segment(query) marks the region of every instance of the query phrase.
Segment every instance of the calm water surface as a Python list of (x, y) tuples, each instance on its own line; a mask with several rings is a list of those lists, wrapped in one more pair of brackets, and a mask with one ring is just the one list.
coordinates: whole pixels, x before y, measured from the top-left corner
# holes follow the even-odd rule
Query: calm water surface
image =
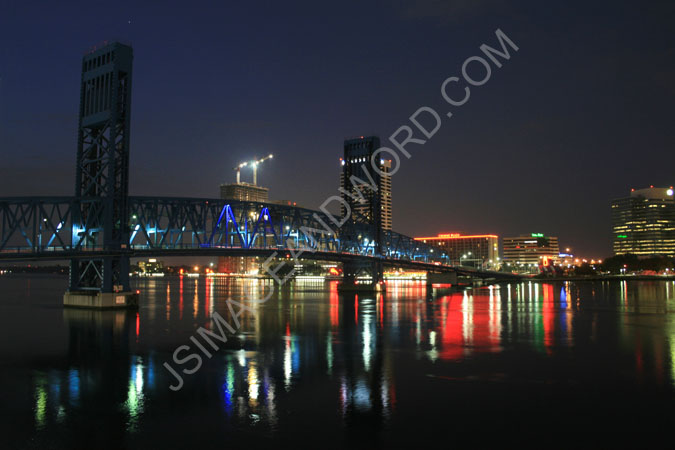
[(2, 414), (0, 444), (5, 448), (296, 448), (493, 447), (516, 443), (520, 447), (669, 447), (675, 418), (675, 282), (647, 282), (519, 283), (427, 294), (423, 283), (391, 282), (386, 295), (338, 295), (334, 283), (298, 283), (282, 288), (271, 300), (240, 317), (241, 329), (209, 359), (202, 354), (203, 366), (193, 375), (184, 375), (185, 385), (178, 393), (169, 389), (176, 379), (163, 367), (178, 346), (190, 345), (198, 327), (215, 329), (210, 317), (214, 311), (231, 320), (225, 300), (240, 299), (271, 285), (267, 282), (212, 278), (171, 278), (134, 280), (142, 295), (138, 312), (72, 310), (60, 306), (67, 279), (55, 276), (1, 276), (0, 281), (0, 410)]

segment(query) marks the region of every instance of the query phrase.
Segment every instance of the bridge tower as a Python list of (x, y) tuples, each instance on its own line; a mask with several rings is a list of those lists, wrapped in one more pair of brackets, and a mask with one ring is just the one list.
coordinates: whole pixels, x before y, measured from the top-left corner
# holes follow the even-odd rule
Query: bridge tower
[[(133, 52), (130, 46), (115, 42), (93, 50), (83, 57), (80, 93), (80, 105), (75, 183), (75, 207), (72, 216), (73, 229), (72, 234), (73, 248), (84, 252), (91, 251), (93, 256), (89, 258), (72, 259), (70, 266), (69, 292), (63, 300), (67, 304), (69, 295), (72, 303), (74, 297), (98, 296), (98, 300), (86, 300), (96, 303), (114, 301), (112, 305), (88, 305), (93, 306), (128, 306), (129, 299), (123, 295), (113, 295), (113, 293), (129, 293), (129, 257), (125, 254), (129, 240), (128, 194), (131, 88)], [(76, 302), (77, 306), (87, 306)]]

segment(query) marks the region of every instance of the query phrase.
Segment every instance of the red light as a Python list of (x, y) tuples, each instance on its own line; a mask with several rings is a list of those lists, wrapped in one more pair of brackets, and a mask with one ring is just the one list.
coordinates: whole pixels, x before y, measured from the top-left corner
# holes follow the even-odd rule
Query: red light
[(478, 235), (462, 235), (459, 233), (444, 233), (439, 235), (435, 237), (417, 237), (413, 239), (418, 240), (436, 240), (457, 239), (482, 238), (498, 238), (498, 236), (490, 234)]
[(140, 290), (136, 290), (136, 294), (140, 294)]

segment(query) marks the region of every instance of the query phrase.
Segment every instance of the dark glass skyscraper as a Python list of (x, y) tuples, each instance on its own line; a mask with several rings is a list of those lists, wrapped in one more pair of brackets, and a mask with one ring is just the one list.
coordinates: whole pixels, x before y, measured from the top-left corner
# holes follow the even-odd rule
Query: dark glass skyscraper
[(641, 256), (675, 256), (675, 203), (673, 195), (673, 188), (651, 188), (633, 190), (629, 197), (622, 198), (612, 201), (613, 242), (613, 250), (615, 255), (626, 254), (633, 254)]
[[(351, 139), (344, 141), (344, 155), (341, 161), (342, 169), (340, 180), (340, 186), (343, 190), (342, 197), (350, 206), (351, 210), (356, 213), (356, 219), (362, 218), (376, 225), (385, 230), (391, 230), (392, 226), (391, 179), (389, 175), (392, 161), (381, 159), (377, 161), (379, 172), (372, 168), (371, 159), (376, 150), (380, 148), (380, 139), (374, 136)], [(357, 200), (359, 190), (366, 201), (362, 202)], [(374, 182), (377, 190), (372, 189), (368, 185)], [(342, 210), (343, 217), (346, 212), (344, 206)], [(351, 196), (344, 193), (349, 191)]]

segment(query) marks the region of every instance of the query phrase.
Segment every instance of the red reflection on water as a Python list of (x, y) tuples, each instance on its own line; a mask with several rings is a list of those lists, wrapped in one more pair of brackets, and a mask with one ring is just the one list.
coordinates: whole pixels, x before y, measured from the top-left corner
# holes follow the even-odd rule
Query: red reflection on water
[(140, 330), (140, 316), (138, 312), (136, 314), (136, 338), (138, 342), (138, 338)]
[(554, 288), (552, 284), (542, 284), (543, 295), (542, 314), (542, 319), (544, 331), (544, 343), (546, 347), (546, 351), (550, 356), (554, 340), (553, 336), (555, 316), (554, 303), (555, 298), (554, 293)]
[(329, 289), (330, 319), (332, 328), (335, 328), (339, 326), (339, 297), (337, 287), (338, 281), (331, 281), (329, 285)]
[(184, 293), (183, 286), (183, 276), (181, 275), (179, 279), (179, 318), (182, 319), (183, 315), (183, 291)]
[(193, 307), (193, 317), (196, 318), (198, 314), (199, 308), (198, 286), (198, 279), (194, 279), (194, 286)]
[[(441, 297), (441, 328), (440, 332), (441, 336), (442, 348), (439, 354), (440, 358), (445, 360), (462, 359), (464, 351), (463, 348), (464, 343), (463, 338), (463, 314), (459, 307), (463, 298), (463, 293), (454, 293), (450, 295)], [(456, 306), (453, 308), (453, 302)]]
[(501, 334), (500, 299), (499, 294), (495, 294), (492, 289), (480, 289), (474, 291), (475, 295), (465, 292), (457, 292), (440, 298), (440, 336), (441, 348), (438, 354), (439, 358), (447, 360), (461, 359), (473, 352), (496, 352), (501, 350)]
[[(210, 313), (210, 309), (211, 303), (210, 305), (213, 278), (209, 277), (206, 277), (205, 285), (205, 316), (208, 317)], [(210, 329), (210, 321), (206, 321), (205, 328)]]
[(354, 303), (355, 309), (355, 323), (358, 324), (358, 296), (356, 293), (355, 298), (355, 305)]

